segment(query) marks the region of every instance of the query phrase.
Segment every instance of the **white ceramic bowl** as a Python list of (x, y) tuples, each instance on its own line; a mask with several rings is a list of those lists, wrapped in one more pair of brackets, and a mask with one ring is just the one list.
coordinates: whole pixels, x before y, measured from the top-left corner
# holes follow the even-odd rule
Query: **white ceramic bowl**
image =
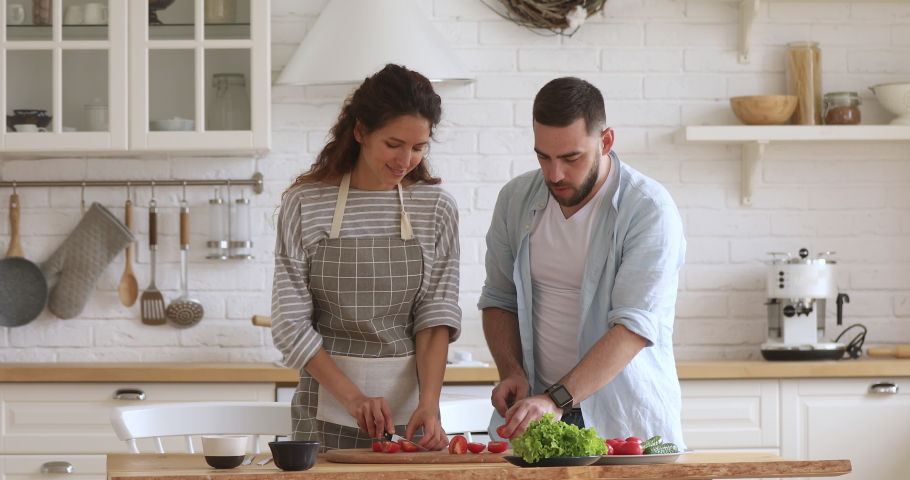
[(189, 131), (195, 129), (195, 121), (190, 119), (174, 118), (175, 119), (157, 120), (150, 121), (150, 126), (149, 124), (150, 131)]
[(910, 125), (910, 82), (898, 83), (882, 84), (870, 87), (877, 99), (885, 109), (898, 116), (889, 123), (896, 125)]

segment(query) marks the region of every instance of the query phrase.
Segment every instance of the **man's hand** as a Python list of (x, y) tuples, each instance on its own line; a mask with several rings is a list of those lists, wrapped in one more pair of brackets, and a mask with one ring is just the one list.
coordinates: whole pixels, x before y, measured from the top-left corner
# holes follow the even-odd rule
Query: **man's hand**
[(526, 398), (518, 401), (507, 411), (505, 416), (506, 424), (502, 429), (502, 433), (509, 438), (515, 438), (521, 435), (528, 427), (530, 422), (541, 419), (544, 414), (549, 413), (554, 413), (554, 421), (560, 420), (564, 411), (556, 405), (547, 393)]
[(502, 380), (499, 383), (493, 390), (491, 398), (492, 403), (498, 414), (502, 417), (506, 417), (506, 413), (512, 405), (518, 401), (526, 398), (530, 390), (529, 384), (525, 376), (522, 374), (509, 377)]

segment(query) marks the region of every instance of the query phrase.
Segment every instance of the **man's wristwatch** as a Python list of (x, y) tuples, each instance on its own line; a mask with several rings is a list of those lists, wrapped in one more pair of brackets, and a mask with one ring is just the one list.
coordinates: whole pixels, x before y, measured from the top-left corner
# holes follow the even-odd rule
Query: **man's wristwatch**
[(563, 410), (563, 415), (568, 414), (572, 408), (573, 404), (574, 398), (569, 392), (564, 385), (556, 383), (549, 387), (545, 391), (557, 406)]

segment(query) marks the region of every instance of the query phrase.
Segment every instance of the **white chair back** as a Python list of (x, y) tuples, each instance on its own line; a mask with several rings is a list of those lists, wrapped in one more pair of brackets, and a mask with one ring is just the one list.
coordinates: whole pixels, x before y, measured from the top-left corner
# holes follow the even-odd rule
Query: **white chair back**
[(127, 442), (130, 453), (140, 453), (135, 440), (145, 438), (155, 438), (156, 453), (164, 453), (161, 437), (180, 436), (185, 437), (185, 453), (194, 453), (192, 435), (253, 435), (252, 453), (260, 453), (258, 435), (289, 435), (293, 432), (290, 403), (280, 402), (182, 402), (132, 406), (115, 407), (111, 413), (111, 424), (119, 439)]

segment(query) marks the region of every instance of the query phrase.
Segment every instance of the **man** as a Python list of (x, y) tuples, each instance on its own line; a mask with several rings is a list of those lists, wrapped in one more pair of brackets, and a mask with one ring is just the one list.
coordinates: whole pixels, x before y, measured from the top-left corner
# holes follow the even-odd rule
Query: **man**
[[(612, 150), (614, 131), (606, 126), (603, 97), (597, 88), (581, 79), (569, 77), (550, 81), (536, 96), (533, 108), (534, 148), (541, 168), (518, 176), (501, 189), (487, 237), (486, 278), (480, 300), (485, 336), (501, 377), (491, 396), (497, 414), (491, 416), (490, 436), (516, 438), (533, 422), (549, 412), (569, 423), (595, 428), (601, 438), (637, 436), (643, 439), (658, 435), (684, 449), (680, 421), (681, 398), (672, 345), (673, 326), (679, 270), (684, 262), (685, 242), (680, 214), (669, 194), (661, 185), (621, 162)], [(494, 428), (506, 424), (497, 434)]]

